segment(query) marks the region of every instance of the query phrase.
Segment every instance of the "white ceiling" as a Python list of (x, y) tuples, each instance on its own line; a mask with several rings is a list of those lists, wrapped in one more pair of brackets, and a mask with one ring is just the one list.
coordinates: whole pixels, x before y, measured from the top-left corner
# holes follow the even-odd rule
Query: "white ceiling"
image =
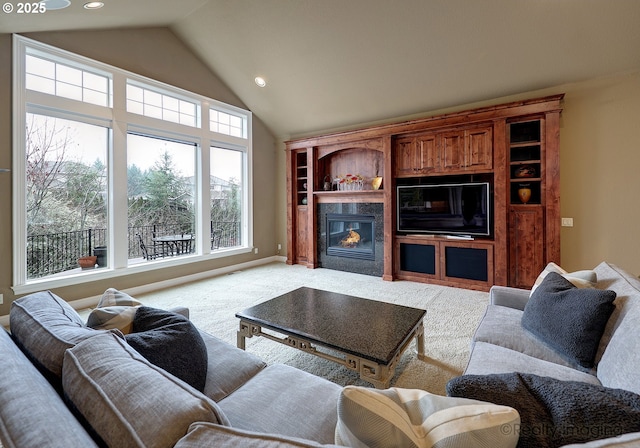
[[(412, 115), (610, 75), (640, 70), (640, 0), (179, 0), (105, 0), (105, 8), (92, 12), (82, 9), (82, 0), (72, 0), (71, 7), (38, 15), (0, 13), (0, 32), (18, 32), (167, 25), (212, 69), (277, 136), (287, 138)], [(258, 88), (252, 80), (259, 74), (269, 82), (266, 88)]]

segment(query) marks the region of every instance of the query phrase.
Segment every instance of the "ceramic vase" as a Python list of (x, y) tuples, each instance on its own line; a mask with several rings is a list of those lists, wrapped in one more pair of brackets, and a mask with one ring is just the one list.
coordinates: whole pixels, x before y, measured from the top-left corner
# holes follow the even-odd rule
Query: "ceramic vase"
[(522, 185), (518, 190), (518, 196), (521, 202), (524, 204), (528, 203), (530, 201), (532, 192), (530, 187), (525, 185)]

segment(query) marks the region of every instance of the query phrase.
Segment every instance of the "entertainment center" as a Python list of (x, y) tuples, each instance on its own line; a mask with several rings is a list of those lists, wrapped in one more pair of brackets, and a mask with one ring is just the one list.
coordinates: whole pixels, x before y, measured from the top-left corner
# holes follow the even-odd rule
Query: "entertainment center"
[(541, 270), (550, 261), (560, 262), (559, 135), (562, 95), (545, 97), (426, 118), (295, 140), (286, 142), (287, 166), (287, 264), (303, 264), (310, 268), (325, 267), (382, 276), (384, 280), (404, 279), (487, 291), (493, 284), (530, 288)]

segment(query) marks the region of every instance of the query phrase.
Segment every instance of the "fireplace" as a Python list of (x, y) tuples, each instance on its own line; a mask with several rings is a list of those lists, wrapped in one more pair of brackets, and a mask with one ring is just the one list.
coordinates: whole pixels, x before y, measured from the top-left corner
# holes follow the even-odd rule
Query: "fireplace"
[(384, 220), (382, 203), (351, 203), (319, 203), (317, 211), (317, 258), (319, 267), (382, 277), (384, 268)]
[(326, 241), (327, 255), (368, 260), (375, 260), (375, 216), (370, 215), (348, 214), (335, 214), (331, 213), (326, 215), (327, 223)]

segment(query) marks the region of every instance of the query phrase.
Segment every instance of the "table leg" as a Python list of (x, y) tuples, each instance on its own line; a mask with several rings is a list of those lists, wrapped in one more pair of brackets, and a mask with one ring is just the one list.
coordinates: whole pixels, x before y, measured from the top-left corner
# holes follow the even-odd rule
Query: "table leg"
[(257, 328), (257, 334), (261, 333), (259, 327), (255, 327), (248, 323), (241, 320), (239, 324), (239, 329), (237, 333), (237, 347), (243, 350), (246, 348), (245, 342), (247, 337), (253, 337), (252, 328)]
[(424, 337), (424, 324), (420, 323), (419, 327), (416, 329), (416, 333), (417, 353), (418, 359), (422, 360), (426, 360), (425, 350)]

